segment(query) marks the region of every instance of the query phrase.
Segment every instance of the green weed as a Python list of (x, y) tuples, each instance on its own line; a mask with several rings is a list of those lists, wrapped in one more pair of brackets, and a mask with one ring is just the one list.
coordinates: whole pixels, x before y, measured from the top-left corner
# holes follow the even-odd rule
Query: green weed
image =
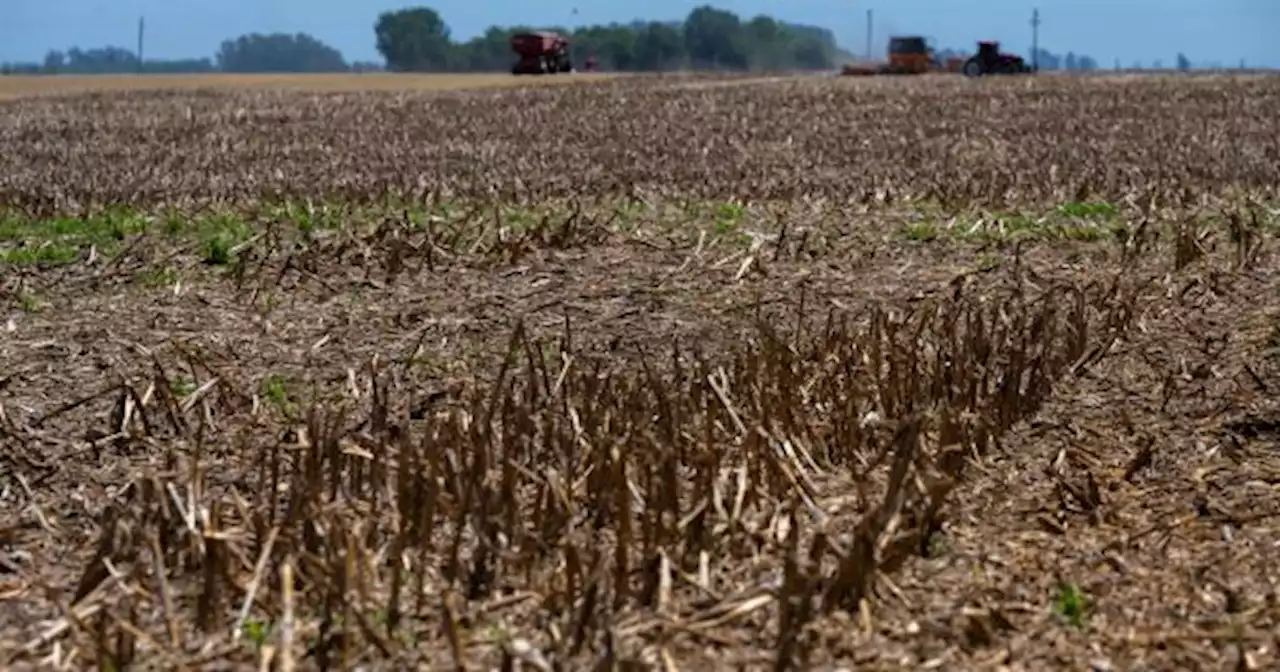
[(169, 266), (147, 268), (134, 277), (136, 281), (143, 286), (154, 289), (169, 287), (175, 284), (178, 279), (178, 275), (177, 270)]
[(908, 240), (919, 242), (931, 242), (937, 240), (941, 234), (938, 225), (931, 221), (916, 221), (906, 226), (903, 233)]
[(37, 297), (33, 294), (27, 291), (19, 292), (18, 298), (19, 306), (22, 311), (28, 313), (35, 313), (41, 311), (41, 305)]
[(268, 402), (272, 406), (285, 416), (290, 417), (294, 414), (297, 405), (289, 393), (286, 381), (279, 375), (271, 374), (262, 381), (262, 395)]
[(628, 234), (633, 233), (638, 229), (640, 220), (646, 210), (646, 204), (638, 200), (628, 200), (617, 205), (614, 210), (613, 225), (617, 231)]
[(1018, 212), (991, 212), (978, 216), (958, 216), (951, 218), (946, 226), (935, 224), (938, 219), (917, 214), (917, 218), (903, 227), (902, 234), (906, 239), (921, 242), (931, 242), (942, 238), (982, 244), (1005, 244), (1021, 240), (1042, 242), (1063, 241), (1093, 242), (1120, 237), (1126, 234), (1128, 229), (1125, 223), (1114, 218), (1120, 213), (1116, 207), (1105, 203), (1064, 204), (1042, 214)]
[(223, 235), (212, 235), (205, 238), (201, 245), (203, 262), (208, 265), (224, 266), (230, 264), (233, 256), (232, 249), (235, 245)]
[(81, 255), (80, 249), (73, 245), (51, 242), (47, 242), (33, 247), (24, 246), (0, 251), (0, 263), (18, 266), (35, 265), (62, 265), (72, 263), (78, 260)]
[(1083, 627), (1087, 619), (1089, 604), (1088, 598), (1080, 587), (1072, 583), (1061, 583), (1053, 599), (1052, 611), (1069, 625), (1078, 629)]
[(242, 631), (245, 638), (253, 644), (255, 648), (260, 649), (268, 643), (271, 634), (272, 626), (270, 622), (254, 619), (250, 619), (245, 622), (242, 627)]
[(181, 399), (189, 396), (194, 393), (197, 387), (194, 381), (186, 378), (176, 378), (170, 382), (170, 390), (174, 396)]
[(936, 559), (945, 556), (950, 548), (945, 535), (940, 532), (935, 532), (929, 536), (926, 546), (926, 553), (928, 558)]

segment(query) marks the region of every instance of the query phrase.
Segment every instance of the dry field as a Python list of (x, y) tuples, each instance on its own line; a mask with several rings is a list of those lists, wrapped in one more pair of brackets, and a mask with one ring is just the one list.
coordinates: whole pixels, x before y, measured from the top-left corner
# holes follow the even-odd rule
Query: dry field
[(1280, 664), (1280, 451), (1280, 79), (1264, 77), (869, 81), (769, 78), (695, 82), (652, 77), (494, 91), (291, 91), (272, 89), (116, 91), (0, 102), (0, 665), (8, 669), (739, 669), (1273, 669)]
[(415, 74), (362, 73), (358, 74), (208, 74), (186, 75), (70, 75), (48, 76), (0, 76), (0, 100), (38, 96), (123, 91), (163, 91), (207, 89), (249, 89), (256, 88), (318, 92), (402, 91), (406, 92), (478, 89), (600, 81), (618, 77), (609, 73), (577, 73), (570, 77), (521, 78), (505, 74)]

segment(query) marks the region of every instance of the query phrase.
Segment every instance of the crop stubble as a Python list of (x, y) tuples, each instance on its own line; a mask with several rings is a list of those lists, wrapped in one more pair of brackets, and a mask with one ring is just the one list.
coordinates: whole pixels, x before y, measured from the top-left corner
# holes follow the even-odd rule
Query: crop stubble
[(9, 321), (1, 337), (0, 596), (6, 601), (0, 651), (17, 662), (275, 663), (283, 667), (405, 664), (576, 668), (604, 664), (878, 667), (1265, 666), (1275, 659), (1276, 593), (1266, 565), (1277, 539), (1276, 389), (1280, 382), (1275, 234), (1280, 166), (1280, 81), (1264, 78), (987, 81), (744, 80), (721, 86), (658, 77), (496, 92), (134, 91), (0, 103), (0, 195), (9, 212), (0, 233)]
[[(418, 91), (461, 90), (526, 86), (531, 83), (528, 78), (518, 78), (502, 74), (441, 74), (361, 73), (357, 74), (216, 74), (194, 75), (81, 75), (41, 76), (6, 76), (0, 79), (0, 100), (38, 96), (83, 94), (88, 92), (226, 90), (261, 88), (276, 90), (319, 91), (364, 91), (373, 90)], [(537, 78), (533, 83), (551, 85), (597, 81), (618, 76), (610, 73), (580, 73), (570, 77)]]

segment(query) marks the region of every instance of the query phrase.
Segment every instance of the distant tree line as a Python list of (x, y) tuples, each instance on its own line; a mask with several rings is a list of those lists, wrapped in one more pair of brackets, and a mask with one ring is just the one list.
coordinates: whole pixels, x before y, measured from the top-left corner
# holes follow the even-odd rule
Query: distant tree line
[(682, 21), (638, 21), (571, 28), (552, 26), (494, 26), (466, 42), (453, 41), (450, 29), (435, 9), (417, 7), (381, 14), (373, 26), (376, 45), (386, 64), (348, 63), (337, 49), (307, 34), (251, 34), (224, 41), (214, 57), (171, 60), (148, 59), (140, 64), (135, 51), (116, 46), (49, 52), (42, 63), (15, 63), (0, 65), (0, 72), (19, 74), (195, 73), (208, 72), (333, 72), (378, 70), (433, 72), (507, 71), (515, 59), (509, 44), (514, 33), (532, 30), (551, 30), (568, 36), (576, 65), (581, 67), (587, 56), (594, 56), (603, 71), (660, 71), (686, 68), (726, 70), (829, 69), (849, 56), (837, 47), (833, 32), (823, 28), (785, 22), (762, 14), (745, 20), (734, 13), (705, 5), (696, 8)]
[(113, 46), (84, 50), (75, 47), (66, 51), (52, 50), (47, 53), (42, 63), (7, 63), (0, 65), (0, 74), (112, 74), (141, 72), (151, 74), (215, 72), (217, 66), (208, 58), (198, 58), (167, 60), (146, 60), (140, 68), (135, 51)]
[(587, 56), (594, 56), (602, 70), (627, 71), (659, 71), (686, 68), (726, 70), (829, 69), (848, 56), (836, 45), (834, 33), (824, 28), (784, 22), (762, 14), (746, 20), (732, 12), (704, 5), (694, 8), (683, 21), (637, 21), (568, 29), (560, 26), (529, 26), (491, 27), (482, 34), (464, 42), (453, 41), (450, 28), (436, 10), (423, 6), (382, 13), (374, 24), (377, 49), (391, 71), (442, 72), (501, 71), (509, 69), (514, 59), (510, 49), (510, 38), (514, 33), (541, 30), (557, 32), (568, 37), (575, 64), (580, 67)]
[(1051, 71), (1063, 70), (1070, 71), (1091, 71), (1099, 69), (1099, 62), (1089, 55), (1079, 54), (1069, 51), (1063, 55), (1056, 54), (1042, 48), (1035, 51), (1036, 61), (1040, 70)]
[[(379, 14), (373, 26), (375, 43), (386, 64), (348, 62), (337, 49), (305, 33), (246, 34), (223, 42), (213, 58), (148, 59), (140, 63), (134, 51), (116, 46), (49, 51), (43, 62), (0, 64), (0, 74), (203, 73), (207, 72), (262, 73), (305, 73), (367, 71), (466, 72), (507, 71), (515, 59), (509, 44), (513, 33), (548, 29), (568, 36), (575, 64), (580, 68), (587, 56), (594, 56), (603, 71), (659, 71), (681, 69), (718, 70), (786, 70), (829, 69), (853, 58), (837, 46), (832, 32), (824, 28), (785, 22), (762, 14), (746, 19), (732, 12), (702, 4), (679, 21), (638, 21), (570, 28), (552, 26), (494, 26), (477, 36), (461, 42), (452, 39), (450, 29), (436, 9), (415, 7)], [(1035, 54), (1041, 70), (1097, 70), (1100, 64), (1091, 56), (1069, 52), (1062, 56), (1040, 48)], [(1177, 54), (1176, 68), (1187, 71), (1193, 67), (1186, 55)], [(969, 55), (961, 50), (939, 49), (939, 58)]]
[[(1037, 52), (1039, 60), (1039, 65), (1042, 70), (1089, 71), (1101, 69), (1099, 63), (1091, 56), (1069, 52), (1064, 55), (1059, 55), (1040, 48)], [(1200, 68), (1217, 68), (1222, 66), (1217, 64), (1207, 63), (1196, 65), (1183, 53), (1177, 53), (1175, 59), (1175, 68), (1179, 71), (1188, 71)], [(1133, 70), (1166, 70), (1163, 59), (1153, 59), (1148, 66), (1144, 66), (1142, 62), (1133, 62), (1128, 69)], [(1122, 69), (1120, 62), (1117, 58), (1113, 67), (1116, 71)], [(1244, 69), (1244, 62), (1240, 61), (1239, 69)]]
[(239, 73), (308, 73), (349, 71), (354, 68), (367, 69), (369, 65), (349, 64), (338, 50), (305, 33), (291, 34), (280, 33), (268, 34), (253, 33), (222, 42), (214, 58), (166, 59), (146, 59), (141, 64), (135, 51), (113, 46), (86, 50), (75, 48), (65, 51), (51, 50), (42, 63), (22, 63), (0, 66), (3, 72), (17, 74), (41, 74), (182, 73), (226, 72)]

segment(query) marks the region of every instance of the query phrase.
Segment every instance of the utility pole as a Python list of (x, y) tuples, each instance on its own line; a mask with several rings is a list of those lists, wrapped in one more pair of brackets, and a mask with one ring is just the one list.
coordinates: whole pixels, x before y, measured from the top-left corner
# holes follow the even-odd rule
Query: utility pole
[(1039, 53), (1038, 44), (1038, 29), (1041, 23), (1038, 8), (1033, 10), (1033, 15), (1031, 21), (1031, 25), (1033, 30), (1032, 41), (1032, 65), (1033, 71), (1038, 72), (1039, 68), (1038, 57)]
[(143, 60), (144, 56), (143, 51), (145, 23), (143, 16), (139, 18), (137, 33), (137, 70), (140, 75), (143, 71)]
[(866, 31), (866, 58), (869, 62), (872, 58), (872, 48), (873, 26), (873, 9), (868, 9), (866, 13), (866, 20), (867, 24)]

